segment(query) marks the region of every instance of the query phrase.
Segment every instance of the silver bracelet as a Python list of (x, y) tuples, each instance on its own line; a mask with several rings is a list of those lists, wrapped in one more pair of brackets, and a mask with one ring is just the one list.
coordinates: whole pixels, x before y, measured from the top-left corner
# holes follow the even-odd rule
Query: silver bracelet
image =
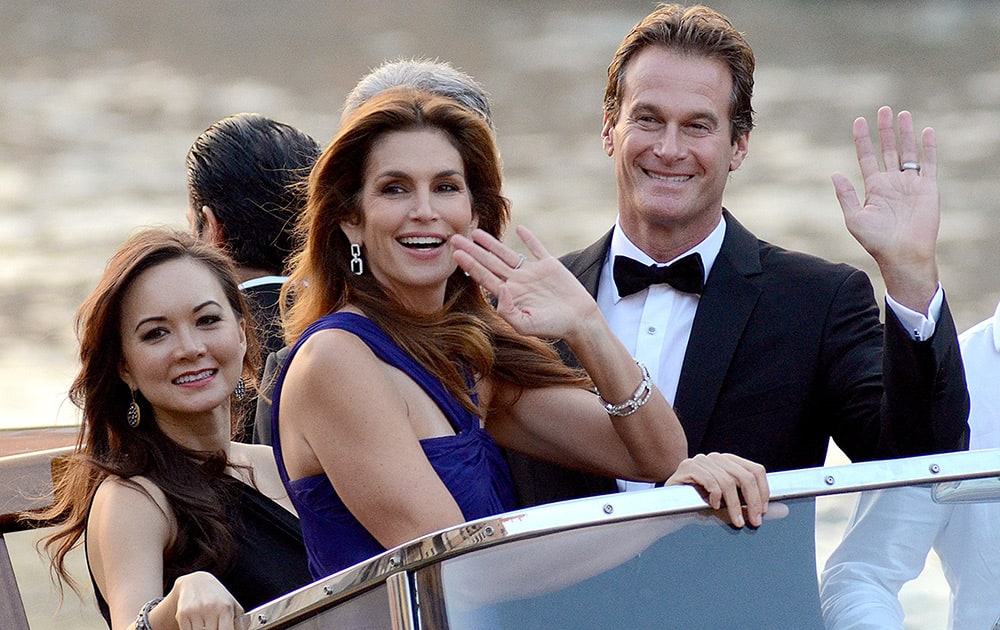
[(652, 385), (650, 376), (647, 368), (641, 363), (637, 361), (636, 363), (642, 371), (643, 378), (640, 384), (633, 394), (631, 398), (617, 405), (608, 402), (598, 393), (600, 401), (609, 415), (619, 417), (623, 417), (631, 415), (648, 402), (652, 392)]
[(157, 597), (146, 602), (140, 610), (134, 625), (135, 630), (152, 630), (148, 616), (150, 611), (164, 599), (163, 597)]

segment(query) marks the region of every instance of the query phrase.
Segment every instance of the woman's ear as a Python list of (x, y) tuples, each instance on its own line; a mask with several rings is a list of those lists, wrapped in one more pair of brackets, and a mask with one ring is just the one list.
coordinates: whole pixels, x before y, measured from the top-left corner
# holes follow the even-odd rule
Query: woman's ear
[(239, 336), (240, 344), (244, 354), (246, 353), (247, 347), (246, 324), (246, 319), (242, 317), (238, 318), (239, 324)]
[(363, 228), (359, 221), (349, 221), (345, 220), (340, 223), (340, 227), (350, 243), (363, 244)]
[(127, 365), (123, 359), (119, 363), (119, 368), (118, 370), (120, 379), (122, 380), (131, 391), (135, 391), (135, 387), (130, 373)]

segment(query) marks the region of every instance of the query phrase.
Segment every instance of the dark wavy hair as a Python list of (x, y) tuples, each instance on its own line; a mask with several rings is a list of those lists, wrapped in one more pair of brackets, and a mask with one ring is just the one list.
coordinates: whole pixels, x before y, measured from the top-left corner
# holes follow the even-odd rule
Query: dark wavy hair
[(429, 315), (412, 312), (371, 274), (355, 275), (350, 271), (350, 243), (341, 228), (342, 222), (365, 224), (360, 198), (368, 156), (374, 143), (386, 133), (419, 129), (436, 129), (444, 132), (461, 157), (478, 227), (501, 239), (510, 217), (509, 201), (501, 195), (502, 177), (499, 154), (489, 127), (481, 118), (450, 99), (412, 88), (392, 88), (373, 97), (352, 112), (318, 160), (309, 178), (307, 204), (300, 225), (304, 247), (294, 258), (292, 274), (283, 291), (292, 299), (292, 306), (284, 315), (286, 343), (293, 344), (310, 323), (349, 304), (358, 307), (439, 380), (473, 413), (483, 414), (473, 401), (468, 375), (492, 376), (526, 388), (551, 384), (587, 384), (580, 372), (565, 367), (549, 342), (516, 333), (496, 312), (481, 288), (458, 267), (448, 280), (443, 310)]
[[(242, 377), (252, 386), (259, 356), (247, 305), (237, 286), (233, 264), (225, 254), (185, 233), (163, 228), (143, 230), (127, 240), (109, 262), (102, 277), (77, 314), (76, 326), (80, 347), (81, 368), (70, 389), (69, 398), (83, 413), (76, 449), (55, 482), (54, 503), (41, 513), (27, 515), (45, 524), (57, 524), (56, 530), (41, 541), (52, 559), (53, 574), (77, 589), (65, 566), (65, 555), (80, 542), (85, 531), (92, 500), (101, 482), (114, 475), (142, 492), (146, 491), (130, 478), (141, 475), (156, 484), (164, 493), (178, 524), (178, 537), (165, 552), (165, 560), (177, 570), (163, 578), (167, 589), (176, 577), (197, 570), (222, 571), (230, 561), (234, 542), (226, 514), (237, 480), (224, 472), (228, 463), (223, 453), (197, 452), (180, 445), (159, 430), (150, 404), (137, 392), (142, 421), (136, 429), (128, 426), (126, 416), (133, 394), (118, 373), (123, 360), (120, 327), (124, 297), (137, 279), (150, 269), (173, 260), (191, 259), (207, 267), (219, 281), (227, 300), (237, 317), (247, 322), (247, 352), (243, 361)], [(231, 427), (235, 430), (238, 421), (234, 416)]]
[(708, 7), (698, 5), (687, 7), (676, 4), (661, 4), (632, 28), (620, 44), (608, 68), (608, 79), (604, 100), (604, 113), (613, 126), (618, 121), (628, 65), (635, 56), (647, 47), (655, 46), (685, 54), (705, 57), (722, 62), (729, 70), (733, 83), (730, 102), (731, 137), (733, 141), (742, 134), (750, 132), (754, 126), (754, 113), (751, 102), (754, 83), (755, 58), (752, 49), (741, 32), (737, 31), (726, 16)]
[(240, 113), (222, 119), (207, 128), (193, 143), (186, 157), (189, 204), (195, 213), (197, 233), (202, 233), (204, 222), (201, 207), (209, 206), (223, 227), (225, 248), (236, 264), (265, 270), (274, 276), (285, 273), (287, 260), (295, 250), (294, 225), (304, 205), (303, 183), (320, 152), (320, 147), (312, 137), (289, 125), (253, 113)]

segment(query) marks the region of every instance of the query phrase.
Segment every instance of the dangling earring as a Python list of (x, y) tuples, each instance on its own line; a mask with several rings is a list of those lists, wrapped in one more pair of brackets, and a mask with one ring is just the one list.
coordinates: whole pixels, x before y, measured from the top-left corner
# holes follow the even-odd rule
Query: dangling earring
[(244, 380), (241, 376), (237, 382), (236, 387), (235, 385), (234, 395), (237, 401), (243, 401), (246, 396), (246, 385)]
[(130, 390), (131, 392), (132, 401), (127, 410), (127, 421), (129, 426), (134, 429), (138, 427), (140, 423), (140, 408), (135, 398), (135, 390)]
[(364, 271), (364, 265), (361, 256), (361, 245), (357, 243), (351, 243), (350, 248), (351, 257), (350, 264), (350, 268), (353, 274), (361, 276)]

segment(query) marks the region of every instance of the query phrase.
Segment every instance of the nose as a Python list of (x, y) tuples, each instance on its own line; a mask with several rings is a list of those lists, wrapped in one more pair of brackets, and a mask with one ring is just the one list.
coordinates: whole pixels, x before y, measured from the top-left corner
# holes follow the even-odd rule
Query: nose
[(178, 341), (177, 348), (177, 352), (180, 357), (187, 358), (194, 358), (204, 355), (206, 350), (205, 345), (196, 331), (187, 328), (183, 328), (177, 331), (176, 336)]
[(410, 214), (414, 219), (425, 221), (432, 220), (437, 217), (437, 212), (433, 205), (432, 193), (428, 190), (421, 189), (415, 197), (413, 206), (411, 207)]
[(666, 125), (653, 147), (654, 154), (663, 159), (668, 160), (676, 160), (682, 158), (686, 155), (687, 148), (679, 129), (676, 125)]

